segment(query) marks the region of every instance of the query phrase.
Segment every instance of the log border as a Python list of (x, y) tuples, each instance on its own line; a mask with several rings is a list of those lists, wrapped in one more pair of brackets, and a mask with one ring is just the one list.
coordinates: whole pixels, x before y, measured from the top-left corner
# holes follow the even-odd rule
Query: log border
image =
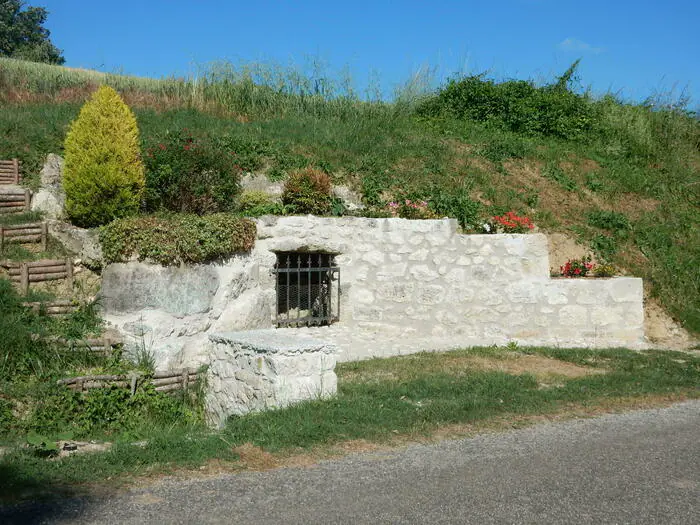
[(97, 388), (130, 388), (133, 396), (138, 384), (153, 384), (157, 392), (169, 393), (181, 390), (187, 391), (196, 381), (204, 376), (203, 372), (196, 369), (185, 368), (185, 369), (162, 372), (157, 372), (149, 376), (139, 372), (133, 372), (126, 374), (80, 376), (58, 380), (57, 383), (75, 391), (82, 392)]
[(0, 185), (19, 184), (21, 180), (20, 171), (21, 162), (17, 158), (6, 160), (0, 160)]
[(10, 243), (19, 243), (21, 244), (33, 242), (41, 242), (42, 251), (46, 251), (48, 238), (48, 226), (46, 222), (38, 222), (36, 223), (31, 223), (15, 225), (0, 225), (0, 253), (4, 253), (4, 245)]

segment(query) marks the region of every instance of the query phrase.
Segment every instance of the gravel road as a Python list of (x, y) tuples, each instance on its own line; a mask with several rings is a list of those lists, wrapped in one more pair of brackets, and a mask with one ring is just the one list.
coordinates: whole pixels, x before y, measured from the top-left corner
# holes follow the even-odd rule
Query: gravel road
[(68, 499), (61, 502), (0, 509), (0, 523), (79, 523), (83, 524), (182, 523), (300, 524), (529, 523), (561, 523), (700, 524), (700, 401), (691, 401), (665, 408), (602, 416), (597, 418), (545, 424), (524, 429), (426, 445), (418, 445), (386, 452), (356, 454), (304, 468), (290, 468), (183, 481), (171, 479), (101, 499)]

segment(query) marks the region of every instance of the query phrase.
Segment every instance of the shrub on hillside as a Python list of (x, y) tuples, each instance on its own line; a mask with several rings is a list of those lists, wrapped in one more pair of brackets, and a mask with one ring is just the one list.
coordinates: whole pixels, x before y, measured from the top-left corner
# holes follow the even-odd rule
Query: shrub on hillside
[(281, 203), (277, 202), (268, 194), (262, 191), (250, 190), (252, 191), (244, 191), (240, 196), (238, 200), (238, 210), (241, 214), (252, 217), (257, 217), (263, 215), (280, 215), (284, 214), (284, 207)]
[(498, 83), (492, 80), (485, 79), (483, 75), (474, 75), (463, 78), (451, 79), (443, 89), (434, 97), (426, 101), (419, 109), (419, 114), (431, 117), (448, 116), (460, 119), (482, 122), (517, 133), (552, 136), (568, 139), (574, 139), (580, 137), (592, 129), (596, 113), (587, 97), (573, 93), (561, 84), (539, 87), (530, 81), (520, 80), (512, 80)]
[(92, 227), (108, 223), (114, 219), (131, 215), (139, 212), (144, 184), (144, 168), (140, 157), (139, 134), (135, 117), (116, 91), (109, 86), (101, 86), (82, 108), (77, 118), (71, 125), (65, 141), (65, 163), (63, 183), (66, 194), (66, 211), (72, 222), (82, 227)]
[(157, 217), (153, 216), (121, 219), (113, 222), (101, 229), (100, 236), (105, 262), (126, 262), (135, 256), (140, 260), (148, 260), (164, 265), (183, 263), (200, 263), (230, 256), (237, 252), (248, 251), (253, 247), (256, 236), (256, 226), (252, 221), (224, 213), (218, 213), (205, 216), (189, 215), (176, 215), (168, 217)]
[(285, 183), (282, 198), (283, 204), (289, 207), (290, 211), (294, 213), (303, 214), (326, 215), (330, 213), (332, 207), (331, 182), (330, 177), (323, 171), (312, 168), (307, 168), (292, 173)]
[(235, 206), (235, 198), (240, 189), (239, 184), (241, 169), (237, 163), (235, 151), (221, 148), (207, 136), (195, 137), (185, 129), (167, 133), (156, 139), (147, 147), (145, 155), (146, 173), (146, 208), (151, 211), (166, 210), (184, 213), (206, 214), (233, 210)]

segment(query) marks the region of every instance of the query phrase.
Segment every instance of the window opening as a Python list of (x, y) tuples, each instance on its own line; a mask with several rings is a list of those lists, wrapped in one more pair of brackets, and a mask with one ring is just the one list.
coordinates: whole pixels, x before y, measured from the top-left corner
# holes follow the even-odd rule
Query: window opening
[(340, 282), (340, 269), (335, 263), (335, 255), (326, 253), (300, 252), (279, 252), (274, 270), (276, 277), (277, 299), (276, 318), (277, 326), (313, 326), (328, 325), (339, 320), (340, 304), (339, 286)]

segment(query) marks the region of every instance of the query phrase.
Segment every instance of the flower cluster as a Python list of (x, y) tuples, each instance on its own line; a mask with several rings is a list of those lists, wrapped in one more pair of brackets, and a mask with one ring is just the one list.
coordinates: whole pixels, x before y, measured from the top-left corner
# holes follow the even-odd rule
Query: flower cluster
[(523, 233), (535, 227), (530, 218), (523, 216), (518, 216), (514, 211), (510, 211), (501, 216), (494, 216), (490, 221), (486, 222), (482, 225), (482, 228), (485, 233)]
[(560, 268), (561, 275), (567, 277), (584, 277), (592, 270), (594, 266), (591, 262), (591, 256), (589, 255), (580, 259), (570, 259), (562, 266)]
[(392, 217), (398, 217), (410, 219), (431, 219), (436, 218), (436, 214), (429, 208), (428, 202), (424, 201), (413, 201), (409, 199), (406, 199), (402, 201), (392, 201), (387, 204), (386, 208)]

